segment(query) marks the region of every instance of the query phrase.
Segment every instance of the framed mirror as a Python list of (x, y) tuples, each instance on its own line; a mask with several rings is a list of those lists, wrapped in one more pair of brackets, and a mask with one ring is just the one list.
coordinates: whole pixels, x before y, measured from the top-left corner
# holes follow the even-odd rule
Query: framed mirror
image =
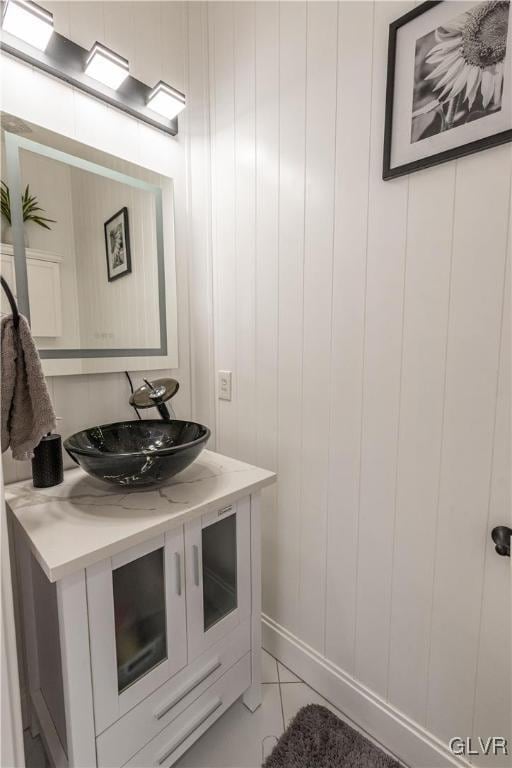
[(173, 184), (171, 179), (14, 117), (13, 122), (3, 120), (2, 141), (2, 216), (1, 259), (2, 272), (16, 296), (20, 312), (27, 316), (47, 375), (117, 371), (131, 368), (148, 369), (174, 368), (178, 367)]

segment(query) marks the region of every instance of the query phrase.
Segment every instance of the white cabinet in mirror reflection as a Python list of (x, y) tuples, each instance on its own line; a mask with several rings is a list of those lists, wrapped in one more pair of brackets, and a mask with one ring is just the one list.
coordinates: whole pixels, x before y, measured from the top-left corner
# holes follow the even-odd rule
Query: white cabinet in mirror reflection
[[(56, 338), (62, 335), (62, 317), (61, 270), (62, 257), (48, 252), (26, 248), (28, 287), (30, 303), (31, 323), (32, 335), (37, 338)], [(1, 271), (16, 297), (16, 284), (13, 245), (1, 243)], [(4, 305), (6, 300), (2, 296), (2, 313), (11, 311)]]

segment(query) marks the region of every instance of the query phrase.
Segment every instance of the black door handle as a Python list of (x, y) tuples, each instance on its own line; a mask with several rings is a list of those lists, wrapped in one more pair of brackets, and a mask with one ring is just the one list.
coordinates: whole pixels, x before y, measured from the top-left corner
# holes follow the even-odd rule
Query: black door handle
[(510, 557), (512, 529), (506, 526), (498, 526), (493, 529), (491, 533), (492, 539), (495, 544), (495, 549), (498, 554), (502, 556), (506, 556)]

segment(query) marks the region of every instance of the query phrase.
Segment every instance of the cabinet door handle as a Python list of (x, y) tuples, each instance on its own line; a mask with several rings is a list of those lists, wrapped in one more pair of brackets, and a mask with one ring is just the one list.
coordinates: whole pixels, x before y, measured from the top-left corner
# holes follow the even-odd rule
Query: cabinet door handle
[(176, 594), (181, 597), (182, 591), (181, 566), (181, 557), (179, 552), (175, 552), (175, 574)]
[(199, 587), (200, 582), (199, 565), (199, 546), (194, 544), (192, 548), (193, 552), (193, 562), (194, 580), (195, 586)]
[(222, 700), (217, 697), (203, 710), (199, 714), (195, 720), (183, 729), (172, 743), (168, 745), (163, 754), (157, 759), (158, 765), (162, 765), (184, 741), (212, 715), (218, 708), (222, 706)]
[(164, 705), (161, 709), (154, 713), (155, 718), (158, 720), (162, 718), (195, 688), (222, 666), (222, 662), (216, 656), (209, 665), (204, 668), (193, 678), (186, 683), (182, 688), (178, 690), (173, 698)]

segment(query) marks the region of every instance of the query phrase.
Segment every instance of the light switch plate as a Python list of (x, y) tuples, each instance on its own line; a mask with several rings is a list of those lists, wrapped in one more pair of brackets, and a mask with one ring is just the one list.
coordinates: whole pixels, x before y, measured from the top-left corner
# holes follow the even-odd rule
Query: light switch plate
[(231, 401), (232, 397), (232, 371), (218, 371), (218, 398), (222, 400)]

